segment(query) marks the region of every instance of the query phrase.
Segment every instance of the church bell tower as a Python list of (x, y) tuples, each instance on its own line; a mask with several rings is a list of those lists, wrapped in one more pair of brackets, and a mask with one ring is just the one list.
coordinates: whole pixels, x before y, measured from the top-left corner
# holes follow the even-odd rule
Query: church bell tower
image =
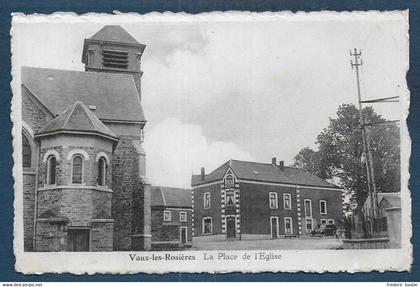
[(141, 70), (141, 58), (146, 46), (140, 43), (120, 26), (116, 25), (107, 25), (90, 38), (84, 40), (84, 43), (82, 55), (82, 61), (85, 65), (85, 71), (119, 73), (132, 74), (138, 91), (139, 97), (141, 96), (141, 77), (143, 72)]

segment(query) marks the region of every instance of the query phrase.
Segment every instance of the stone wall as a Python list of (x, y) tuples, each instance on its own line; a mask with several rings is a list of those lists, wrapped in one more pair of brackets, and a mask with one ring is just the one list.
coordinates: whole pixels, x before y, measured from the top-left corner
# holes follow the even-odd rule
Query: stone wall
[[(203, 236), (202, 231), (202, 221), (204, 217), (211, 217), (212, 219), (213, 235), (218, 234), (222, 234), (222, 227), (221, 204), (221, 184), (218, 183), (207, 186), (194, 188), (194, 236)], [(204, 194), (208, 192), (210, 193), (210, 208), (206, 209), (204, 207)], [(212, 234), (204, 235), (205, 236), (209, 236)]]
[[(300, 188), (300, 196), (302, 223), (303, 229), (303, 233), (305, 233), (304, 218), (305, 220), (305, 199), (311, 200), (312, 204), (312, 213), (313, 225), (314, 227), (321, 223), (321, 219), (327, 220), (334, 220), (334, 224), (339, 227), (344, 218), (343, 213), (342, 194), (341, 190), (333, 190), (317, 188)], [(320, 200), (325, 200), (327, 204), (327, 214), (321, 214), (320, 209)]]
[[(243, 234), (262, 234), (271, 235), (271, 228), (270, 217), (278, 217), (278, 231), (279, 235), (285, 235), (285, 222), (284, 218), (288, 217), (292, 218), (292, 233), (296, 235), (298, 234), (298, 222), (297, 218), (298, 208), (296, 204), (296, 191), (295, 187), (272, 185), (267, 185), (248, 183), (240, 183), (241, 205), (241, 230)], [(278, 207), (274, 209), (270, 209), (269, 196), (270, 191), (277, 193)], [(284, 209), (284, 194), (291, 194), (291, 209), (289, 210)]]
[(114, 220), (103, 220), (101, 219), (97, 220), (93, 219), (91, 227), (91, 244), (90, 251), (98, 252), (111, 251), (113, 250), (113, 230)]
[[(175, 241), (180, 242), (180, 227), (187, 227), (187, 241), (192, 241), (192, 213), (191, 209), (185, 209), (156, 207), (152, 207), (152, 243), (156, 242)], [(167, 222), (164, 221), (163, 218), (164, 211), (171, 211), (171, 221)], [(187, 212), (187, 222), (180, 222), (180, 212)]]
[(93, 218), (102, 218), (100, 219), (110, 218), (111, 212), (111, 203), (112, 193), (104, 191), (98, 190), (74, 188), (62, 188), (58, 189), (39, 190), (38, 198), (38, 217), (43, 218), (47, 218), (61, 216), (68, 218), (73, 226), (88, 226)]
[[(98, 141), (93, 141), (91, 146), (85, 146), (83, 138), (73, 138), (73, 142), (66, 141), (68, 142), (55, 146), (50, 146), (41, 142), (40, 158), (38, 171), (39, 173), (39, 187), (44, 187), (47, 182), (47, 162), (43, 162), (44, 157), (47, 152), (51, 150), (55, 151), (59, 154), (60, 158), (57, 162), (56, 167), (56, 185), (67, 185), (71, 184), (71, 168), (72, 160), (67, 158), (69, 153), (75, 150), (82, 150), (88, 154), (89, 158), (83, 161), (83, 184), (90, 186), (97, 186), (98, 168), (98, 163), (96, 160), (97, 155), (101, 152), (107, 154), (108, 158), (112, 158), (111, 149), (111, 144), (109, 144), (109, 149), (100, 149), (94, 144)], [(107, 185), (110, 186), (112, 178), (112, 167), (110, 164), (107, 168)], [(63, 140), (67, 140), (67, 138), (63, 138)]]
[(67, 251), (67, 231), (66, 227), (67, 221), (63, 219), (62, 221), (52, 221), (49, 219), (38, 219), (37, 223), (36, 238), (36, 242), (35, 251), (44, 252)]
[(36, 174), (23, 174), (23, 213), (24, 235), (24, 251), (33, 251), (34, 222), (35, 202), (35, 188)]
[[(150, 186), (146, 188), (142, 178), (145, 173), (142, 167), (145, 155), (141, 147), (139, 136), (120, 136), (120, 140), (114, 152), (112, 159), (113, 174), (112, 175), (112, 187), (113, 191), (112, 206), (112, 218), (115, 219), (114, 232), (114, 249), (119, 251), (137, 249), (150, 249)], [(132, 246), (132, 237), (136, 242), (136, 247)]]
[(29, 125), (34, 132), (38, 131), (42, 128), (50, 121), (54, 118), (45, 108), (42, 108), (40, 104), (30, 92), (22, 84), (22, 117), (23, 121)]

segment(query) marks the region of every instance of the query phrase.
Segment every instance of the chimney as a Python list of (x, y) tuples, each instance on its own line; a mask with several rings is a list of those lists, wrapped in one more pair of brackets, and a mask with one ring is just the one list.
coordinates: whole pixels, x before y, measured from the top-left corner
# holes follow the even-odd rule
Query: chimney
[(272, 164), (273, 166), (277, 166), (277, 162), (276, 157), (273, 157), (272, 160)]
[(203, 167), (201, 167), (201, 181), (204, 181), (205, 179), (205, 168)]
[(279, 161), (279, 166), (281, 171), (284, 172), (284, 161)]

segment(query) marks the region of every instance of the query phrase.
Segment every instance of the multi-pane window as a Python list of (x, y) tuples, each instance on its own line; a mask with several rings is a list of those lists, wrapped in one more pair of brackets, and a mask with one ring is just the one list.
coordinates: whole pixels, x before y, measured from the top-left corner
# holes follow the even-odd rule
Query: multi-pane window
[(106, 181), (107, 167), (106, 161), (104, 157), (100, 157), (98, 161), (98, 185), (104, 186), (106, 185)]
[(226, 183), (225, 183), (227, 187), (235, 186), (234, 185), (234, 179), (232, 175), (228, 175), (226, 178), (226, 182), (225, 180)]
[(269, 205), (271, 209), (277, 209), (278, 207), (278, 196), (276, 192), (270, 192), (269, 195)]
[(81, 155), (75, 155), (72, 160), (72, 178), (71, 182), (75, 184), (80, 184), (82, 183), (83, 173), (83, 159)]
[(292, 222), (292, 218), (288, 217), (285, 217), (284, 220), (285, 234), (292, 234), (293, 232)]
[(305, 199), (305, 206), (304, 204), (305, 212), (305, 216), (308, 217), (312, 217), (312, 204), (311, 200), (307, 199)]
[(320, 200), (320, 214), (327, 214), (327, 202), (324, 200)]
[(164, 211), (164, 221), (171, 221), (171, 211)]
[(32, 158), (31, 147), (28, 138), (22, 133), (22, 155), (23, 167), (31, 167), (31, 156)]
[(210, 208), (210, 193), (208, 192), (204, 194), (204, 208)]
[(212, 232), (212, 218), (210, 217), (205, 217), (207, 218), (203, 218), (203, 229), (202, 227), (203, 234), (211, 234)]
[(307, 232), (311, 232), (313, 228), (312, 219), (306, 219), (306, 230)]
[(52, 185), (56, 184), (56, 164), (57, 164), (55, 156), (52, 155), (48, 157), (47, 164), (47, 184)]
[(180, 214), (180, 221), (183, 222), (187, 222), (187, 212), (185, 212), (181, 211)]
[(292, 208), (291, 203), (291, 194), (283, 194), (284, 208), (286, 210), (290, 210)]
[(226, 192), (226, 205), (234, 205), (235, 203), (235, 195), (233, 190), (229, 190), (227, 191)]

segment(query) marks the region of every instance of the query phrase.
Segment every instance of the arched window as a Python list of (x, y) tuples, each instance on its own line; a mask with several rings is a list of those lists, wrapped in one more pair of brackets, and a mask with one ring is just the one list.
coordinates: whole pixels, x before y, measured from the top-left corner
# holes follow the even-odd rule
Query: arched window
[(72, 160), (72, 178), (71, 182), (75, 184), (80, 184), (82, 183), (83, 175), (83, 159), (81, 155), (75, 155)]
[(98, 161), (98, 185), (104, 186), (106, 185), (106, 181), (107, 167), (106, 161), (104, 157), (100, 157)]
[(57, 164), (56, 157), (52, 155), (48, 158), (47, 163), (47, 184), (51, 185), (56, 184), (56, 162)]
[(30, 143), (27, 137), (22, 133), (22, 155), (23, 167), (31, 167), (31, 157), (32, 159), (31, 147)]

